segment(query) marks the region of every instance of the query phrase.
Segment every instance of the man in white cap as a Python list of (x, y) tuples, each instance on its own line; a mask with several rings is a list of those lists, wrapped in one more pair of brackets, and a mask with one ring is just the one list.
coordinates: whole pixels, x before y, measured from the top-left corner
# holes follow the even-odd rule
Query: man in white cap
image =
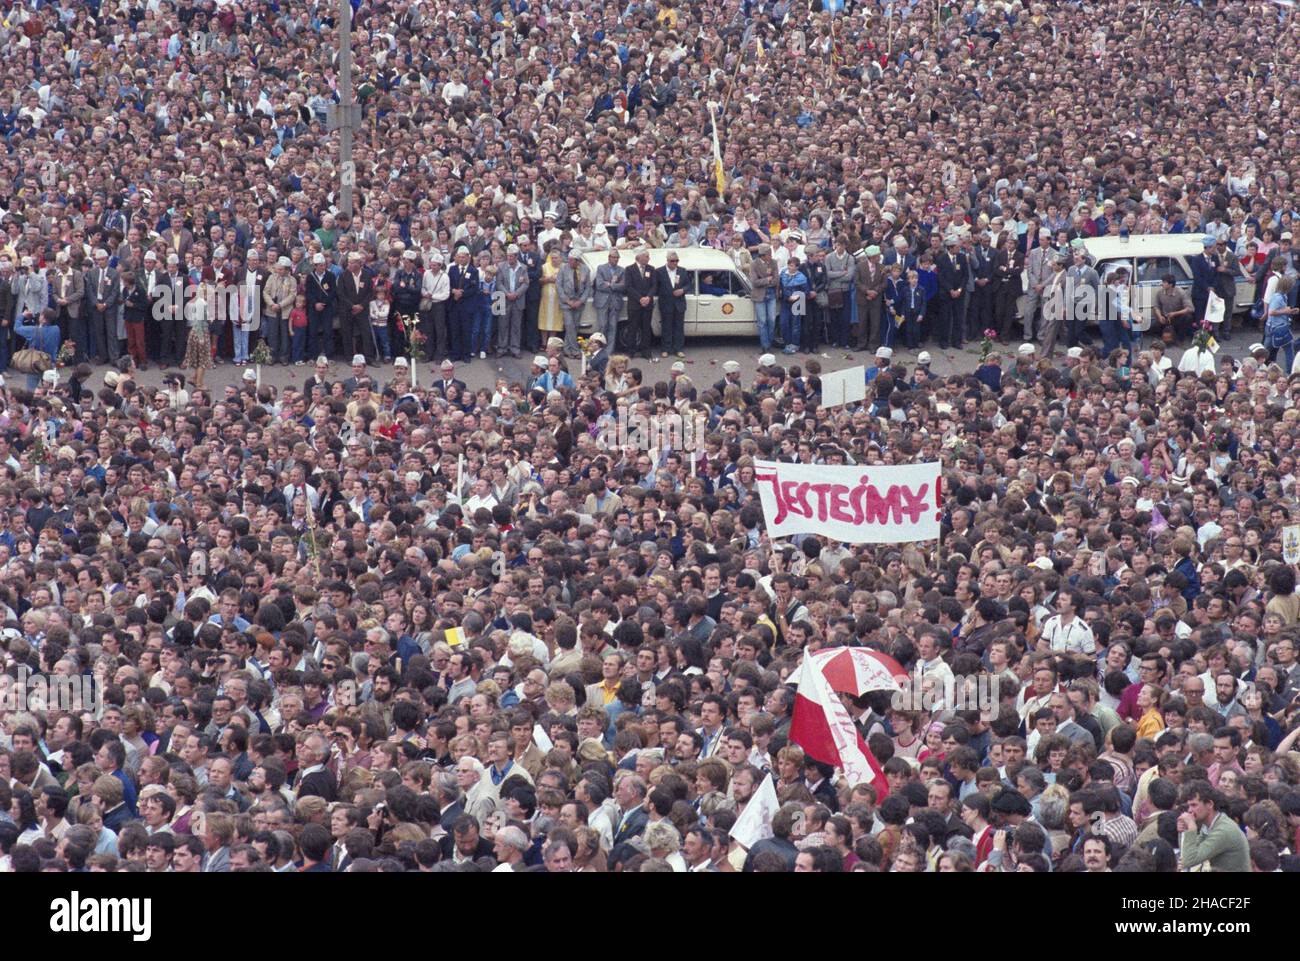
[(556, 280), (556, 287), (564, 322), (564, 353), (571, 358), (579, 357), (577, 337), (581, 317), (587, 301), (591, 298), (593, 287), (591, 272), (578, 252), (571, 250), (568, 255), (566, 264), (560, 268)]
[(854, 350), (869, 350), (873, 330), (877, 332), (878, 339), (883, 339), (884, 332), (881, 326), (881, 309), (885, 284), (888, 278), (888, 271), (882, 263), (880, 246), (872, 245), (866, 248), (864, 258), (857, 264), (855, 276), (855, 289), (857, 301), (857, 324), (853, 333)]
[(161, 364), (181, 365), (184, 356), (187, 339), (187, 331), (185, 311), (188, 281), (188, 276), (181, 268), (180, 256), (172, 252), (167, 258), (167, 271), (156, 294), (152, 312), (159, 325), (159, 359)]
[(79, 324), (85, 291), (83, 274), (74, 268), (66, 251), (60, 251), (57, 255), (54, 275), (50, 278), (51, 294), (51, 307), (57, 310), (56, 323), (60, 330), (61, 339), (66, 339)]
[(589, 341), (593, 352), (588, 359), (587, 369), (595, 372), (603, 378), (610, 356), (606, 335), (600, 331), (596, 331), (590, 336)]
[[(502, 297), (496, 301), (502, 305), (498, 323), (497, 356), (518, 358), (521, 354), (521, 343), (522, 325), (530, 281), (528, 267), (520, 258), (520, 248), (515, 244), (510, 244), (507, 248), (505, 263), (498, 268), (496, 280), (496, 292)], [(498, 309), (494, 303), (494, 313)]]
[(327, 266), (325, 254), (318, 252), (313, 255), (311, 269), (306, 280), (306, 299), (308, 319), (308, 354), (325, 355), (333, 352), (333, 324), (338, 304), (338, 290), (336, 276)]
[(718, 394), (722, 395), (728, 386), (734, 386), (743, 388), (740, 364), (734, 360), (727, 360), (723, 365), (724, 378), (713, 385)]
[(545, 250), (548, 243), (553, 240), (557, 241), (560, 239), (562, 232), (556, 225), (556, 216), (553, 212), (547, 211), (543, 217), (543, 229), (538, 232), (537, 243), (539, 249)]
[[(263, 314), (262, 331), (275, 363), (286, 364), (291, 360), (292, 333), (290, 326), (290, 315), (294, 307), (298, 291), (297, 279), (291, 275), (292, 261), (287, 257), (281, 256), (275, 263), (272, 274), (262, 284)], [(294, 357), (293, 361), (300, 366), (303, 362), (302, 344)], [(250, 250), (250, 265), (254, 253)]]
[(351, 359), (352, 375), (344, 381), (343, 386), (345, 395), (350, 396), (355, 392), (357, 385), (361, 380), (366, 378), (366, 359), (363, 354), (357, 353)]
[(421, 280), (420, 327), (426, 338), (423, 353), (427, 359), (445, 355), (448, 349), (447, 316), (448, 302), (451, 296), (450, 282), (441, 252), (434, 250), (430, 256)]
[(619, 251), (611, 249), (608, 254), (606, 263), (600, 265), (595, 273), (593, 304), (596, 314), (596, 329), (603, 332), (607, 343), (616, 342), (617, 327), (626, 305), (626, 292), (625, 269), (619, 266)]
[(1034, 324), (1044, 291), (1052, 275), (1057, 252), (1053, 247), (1051, 231), (1045, 228), (1038, 230), (1038, 246), (1030, 250), (1026, 258), (1026, 269), (1028, 277), (1027, 299), (1023, 319), (1023, 340), (1031, 343), (1034, 339)]
[(440, 367), (440, 378), (434, 385), (442, 390), (444, 397), (450, 387), (454, 386), (458, 387), (462, 395), (465, 390), (466, 386), (464, 382), (454, 377), (454, 363), (449, 359), (443, 361)]
[(876, 366), (866, 369), (866, 379), (867, 383), (871, 383), (880, 374), (888, 369), (892, 360), (893, 352), (891, 348), (884, 346), (880, 346), (877, 350), (875, 355), (876, 359)]
[(117, 306), (120, 301), (121, 284), (117, 271), (110, 267), (107, 249), (99, 248), (94, 251), (95, 267), (88, 271), (85, 280), (85, 298), (88, 309), (86, 318), (89, 329), (89, 345), (77, 341), (78, 354), (85, 350), (87, 356), (93, 356), (96, 363), (112, 363), (120, 356), (117, 334)]
[(354, 251), (348, 254), (346, 268), (339, 278), (337, 286), (339, 317), (339, 336), (342, 342), (338, 347), (339, 353), (345, 355), (359, 351), (364, 354), (368, 348), (376, 355), (374, 362), (378, 363), (378, 346), (369, 322), (370, 305), (375, 293), (373, 273), (366, 268), (361, 254)]

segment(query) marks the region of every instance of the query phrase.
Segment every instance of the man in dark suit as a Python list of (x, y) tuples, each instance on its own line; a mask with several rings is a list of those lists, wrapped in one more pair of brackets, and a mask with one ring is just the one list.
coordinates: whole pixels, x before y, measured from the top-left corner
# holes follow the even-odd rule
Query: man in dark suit
[(992, 318), (993, 272), (993, 253), (987, 232), (982, 232), (971, 251), (971, 270), (974, 280), (971, 300), (967, 318), (966, 339), (973, 340), (981, 336), (982, 331), (988, 328)]
[(101, 248), (94, 252), (95, 267), (86, 272), (84, 286), (89, 344), (78, 344), (78, 351), (88, 357), (94, 357), (97, 363), (113, 363), (119, 356), (117, 332), (117, 308), (121, 294), (121, 286), (117, 271), (109, 266), (109, 256), (107, 251)]
[(184, 310), (189, 276), (181, 269), (179, 256), (169, 253), (167, 271), (155, 291), (154, 316), (160, 317), (159, 358), (161, 363), (179, 365), (183, 360), (186, 347), (187, 335), (186, 320)]
[(1218, 264), (1213, 255), (1217, 243), (1213, 237), (1207, 236), (1203, 239), (1203, 253), (1187, 258), (1193, 277), (1192, 296), (1194, 321), (1198, 324), (1204, 320), (1210, 290), (1215, 287)]
[(299, 771), (295, 781), (295, 797), (318, 796), (330, 803), (337, 799), (337, 785), (334, 775), (324, 766), (328, 756), (328, 746), (324, 738), (318, 734), (312, 734), (299, 743), (297, 750)]
[(477, 820), (473, 816), (465, 814), (459, 817), (450, 825), (443, 825), (449, 832), (438, 842), (444, 859), (459, 862), (470, 861), (493, 856), (493, 844), (481, 837)]
[(312, 259), (312, 270), (307, 274), (306, 289), (306, 302), (308, 318), (308, 355), (317, 357), (331, 353), (333, 322), (338, 301), (337, 283), (333, 273), (327, 268), (325, 255), (317, 252)]
[(936, 338), (940, 349), (947, 349), (952, 345), (960, 343), (960, 333), (953, 328), (957, 301), (961, 295), (964, 285), (953, 258), (960, 243), (960, 237), (953, 231), (944, 237), (944, 245), (937, 254), (935, 258), (939, 289), (936, 307)]
[(661, 349), (664, 359), (674, 352), (680, 357), (684, 357), (684, 326), (686, 311), (685, 295), (687, 291), (688, 273), (679, 267), (678, 254), (674, 251), (669, 251), (666, 265), (658, 270), (658, 289), (661, 324)]
[(641, 250), (636, 255), (636, 263), (625, 271), (628, 322), (625, 349), (630, 353), (639, 351), (645, 359), (651, 359), (652, 320), (655, 298), (658, 292), (658, 278), (656, 272), (649, 265), (649, 251)]
[(158, 262), (157, 255), (152, 251), (147, 251), (143, 258), (143, 269), (137, 276), (137, 289), (143, 293), (147, 299), (149, 312), (144, 321), (146, 357), (156, 364), (161, 361), (162, 325), (166, 305), (160, 305), (167, 283), (167, 275)]
[[(365, 267), (360, 253), (353, 252), (348, 255), (347, 268), (339, 278), (337, 285), (337, 299), (339, 310), (339, 334), (342, 342), (337, 349), (344, 357), (359, 352), (374, 358), (371, 363), (378, 363), (377, 343), (370, 330), (369, 311), (375, 292), (373, 274)], [(357, 349), (358, 339), (362, 345)]]
[(445, 397), (448, 388), (453, 386), (457, 387), (463, 396), (466, 390), (466, 386), (465, 382), (454, 377), (454, 365), (450, 359), (443, 361), (440, 369), (441, 375), (439, 380), (434, 385), (442, 390)]
[(648, 812), (644, 805), (647, 790), (645, 781), (639, 776), (624, 777), (615, 790), (615, 799), (618, 804), (620, 812), (619, 821), (613, 839), (614, 846), (639, 836), (643, 833), (648, 822)]
[(471, 336), (472, 326), (481, 304), (481, 279), (478, 267), (472, 262), (468, 248), (460, 247), (456, 252), (455, 261), (447, 272), (451, 293), (447, 320), (449, 349), (452, 359), (466, 364), (471, 359)]

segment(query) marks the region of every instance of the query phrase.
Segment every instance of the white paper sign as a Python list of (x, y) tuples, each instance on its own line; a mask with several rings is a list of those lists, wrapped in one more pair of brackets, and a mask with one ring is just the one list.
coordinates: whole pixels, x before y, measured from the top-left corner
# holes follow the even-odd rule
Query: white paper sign
[(822, 406), (827, 408), (857, 403), (865, 400), (866, 390), (865, 367), (860, 365), (846, 370), (824, 373), (821, 377), (822, 392), (821, 390)]
[(1219, 324), (1224, 321), (1225, 313), (1225, 301), (1212, 289), (1209, 293), (1206, 310), (1206, 320), (1213, 324)]

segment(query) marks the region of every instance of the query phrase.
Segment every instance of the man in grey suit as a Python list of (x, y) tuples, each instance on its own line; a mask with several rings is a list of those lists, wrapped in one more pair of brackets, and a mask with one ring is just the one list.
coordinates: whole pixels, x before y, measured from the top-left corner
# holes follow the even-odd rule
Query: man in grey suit
[(607, 344), (615, 344), (617, 327), (624, 308), (626, 297), (625, 271), (619, 264), (619, 251), (610, 249), (607, 263), (597, 268), (595, 277), (593, 302), (597, 317), (596, 329), (604, 334)]
[(1039, 230), (1038, 241), (1039, 245), (1028, 253), (1026, 260), (1029, 287), (1023, 323), (1024, 341), (1032, 343), (1035, 317), (1040, 307), (1043, 292), (1053, 273), (1053, 266), (1057, 252), (1052, 245), (1051, 232), (1045, 228)]
[(84, 338), (80, 338), (79, 328), (84, 296), (84, 282), (82, 272), (72, 265), (67, 251), (60, 251), (56, 257), (56, 270), (50, 281), (52, 300), (50, 306), (58, 311), (57, 323), (60, 329), (61, 340), (71, 337), (81, 343)]
[(120, 300), (121, 286), (116, 271), (109, 267), (109, 253), (101, 248), (94, 251), (95, 266), (87, 272), (85, 278), (86, 319), (89, 330), (89, 344), (77, 343), (78, 352), (94, 358), (97, 363), (113, 363), (119, 356), (117, 332), (117, 306)]
[(560, 268), (557, 278), (557, 292), (565, 324), (565, 354), (572, 359), (580, 356), (577, 340), (578, 326), (583, 309), (592, 292), (592, 280), (590, 271), (583, 262), (580, 254), (571, 250), (568, 256), (568, 263)]
[(506, 262), (498, 268), (496, 291), (505, 295), (504, 313), (499, 320), (497, 351), (498, 356), (521, 357), (521, 329), (529, 284), (528, 266), (520, 260), (519, 246), (512, 244), (507, 247)]
[(36, 270), (33, 258), (29, 256), (23, 256), (20, 261), (19, 270), (13, 279), (14, 311), (13, 322), (36, 327), (39, 318), (48, 305), (48, 282), (45, 272)]

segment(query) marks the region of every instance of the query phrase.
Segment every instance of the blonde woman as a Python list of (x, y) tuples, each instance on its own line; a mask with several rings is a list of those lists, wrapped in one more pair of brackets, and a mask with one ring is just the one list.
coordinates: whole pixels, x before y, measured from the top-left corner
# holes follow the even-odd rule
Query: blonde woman
[(613, 354), (610, 358), (604, 377), (604, 383), (605, 389), (617, 395), (621, 395), (629, 388), (629, 378), (627, 374), (627, 369), (631, 359), (626, 354)]

